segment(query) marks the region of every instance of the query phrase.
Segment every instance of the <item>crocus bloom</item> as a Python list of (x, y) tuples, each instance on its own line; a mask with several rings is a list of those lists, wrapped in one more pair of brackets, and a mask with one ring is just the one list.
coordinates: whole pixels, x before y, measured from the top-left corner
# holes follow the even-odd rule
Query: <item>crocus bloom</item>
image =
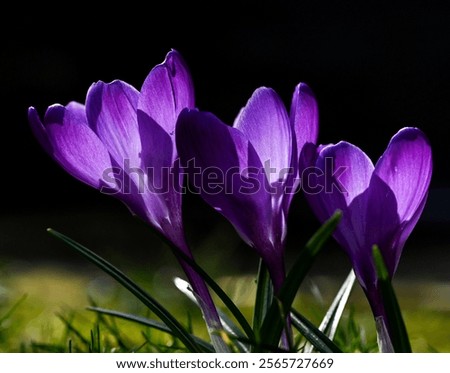
[[(163, 63), (154, 67), (146, 79), (140, 92), (125, 82), (117, 81), (110, 83), (98, 82), (92, 85), (88, 91), (85, 105), (73, 101), (66, 106), (57, 104), (49, 107), (42, 122), (33, 106), (29, 110), (29, 120), (36, 137), (45, 149), (67, 172), (88, 185), (113, 195), (124, 202), (132, 212), (154, 227), (174, 245), (191, 258), (191, 253), (185, 240), (182, 221), (180, 184), (182, 180), (182, 174), (176, 164), (178, 156), (175, 145), (174, 132), (177, 118), (182, 109), (194, 107), (193, 85), (187, 68), (180, 55), (175, 51), (170, 51)], [(219, 317), (203, 280), (188, 264), (180, 261), (195, 292), (200, 298), (206, 321), (216, 328), (220, 326)]]
[(265, 263), (270, 273), (275, 290), (279, 289), (284, 279), (285, 273), (283, 258), (287, 215), (299, 171), (298, 155), (305, 144), (316, 141), (318, 129), (318, 117), (316, 101), (309, 87), (304, 84), (298, 84), (293, 95), (290, 117), (278, 95), (271, 89), (263, 87), (256, 90), (235, 121), (233, 127), (226, 125), (211, 113), (186, 109), (180, 113), (176, 129), (177, 147), (183, 164), (186, 168), (192, 185), (210, 205), (226, 217), (233, 225), (244, 241), (256, 250)]
[[(423, 210), (427, 197), (432, 171), (432, 158), (430, 145), (424, 134), (418, 128), (403, 128), (392, 138), (385, 152), (375, 166), (365, 153), (357, 147), (346, 142), (320, 147), (314, 157), (315, 168), (311, 168), (311, 175), (316, 175), (315, 185), (310, 185), (311, 189), (306, 196), (317, 217), (322, 223), (339, 208), (344, 214), (334, 234), (335, 238), (349, 256), (358, 280), (366, 294), (376, 319), (381, 316), (387, 324), (372, 256), (372, 246), (377, 244), (382, 254), (391, 279), (396, 271), (405, 242), (416, 224)], [(329, 164), (331, 159), (334, 170), (331, 175)], [(303, 155), (308, 158), (306, 150)]]

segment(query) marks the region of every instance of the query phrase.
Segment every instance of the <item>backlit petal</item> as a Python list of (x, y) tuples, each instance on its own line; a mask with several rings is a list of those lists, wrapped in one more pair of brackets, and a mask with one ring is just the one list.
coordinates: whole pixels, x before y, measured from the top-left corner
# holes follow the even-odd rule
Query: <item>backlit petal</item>
[(126, 83), (119, 81), (115, 81), (111, 83), (98, 82), (92, 85), (88, 92), (86, 102), (86, 110), (89, 125), (98, 136), (116, 162), (123, 168), (127, 161), (130, 167), (141, 167), (140, 155), (141, 149), (141, 144), (136, 112), (139, 92)]
[(315, 144), (317, 140), (319, 128), (319, 117), (317, 101), (311, 89), (304, 83), (299, 83), (296, 88), (293, 95), (290, 112), (290, 120), (294, 130), (296, 141), (297, 154), (300, 155), (301, 151), (306, 143), (311, 143)]
[[(67, 109), (62, 106), (54, 106), (52, 110), (52, 114), (46, 116), (47, 123), (45, 123), (45, 127), (48, 134), (49, 140), (52, 145), (54, 158), (73, 176), (82, 181), (96, 188), (100, 188), (105, 185), (105, 174), (113, 171), (110, 156), (108, 152), (98, 137), (85, 123), (79, 121), (80, 117), (77, 113), (72, 113), (70, 108)], [(63, 120), (57, 123), (56, 119)]]
[(167, 133), (172, 134), (174, 133), (177, 118), (182, 109), (187, 108), (194, 108), (194, 96), (193, 85), (190, 74), (186, 65), (179, 53), (174, 50), (168, 53), (164, 62), (153, 69), (145, 80), (141, 90), (141, 96), (139, 101), (138, 108), (160, 125)]
[(234, 127), (242, 132), (254, 147), (261, 161), (265, 168), (267, 177), (271, 184), (280, 180), (283, 176), (285, 171), (291, 166), (292, 146), (292, 131), (287, 113), (283, 103), (277, 94), (271, 89), (263, 87), (256, 90), (251, 97), (246, 105), (241, 111), (235, 121)]
[(418, 208), (422, 203), (428, 191), (432, 173), (432, 159), (431, 148), (428, 140), (422, 132), (416, 128), (404, 128), (397, 133), (391, 140), (385, 152), (376, 165), (375, 172), (392, 190), (396, 196), (398, 213), (401, 222), (408, 221), (415, 215)]

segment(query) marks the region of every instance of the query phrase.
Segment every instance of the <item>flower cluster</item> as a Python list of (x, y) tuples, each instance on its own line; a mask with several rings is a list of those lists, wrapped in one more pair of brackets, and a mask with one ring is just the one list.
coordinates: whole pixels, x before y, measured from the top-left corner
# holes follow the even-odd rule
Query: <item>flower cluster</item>
[(289, 208), (296, 192), (302, 189), (316, 217), (323, 223), (340, 209), (343, 216), (333, 236), (349, 256), (357, 278), (366, 294), (375, 316), (385, 319), (386, 328), (390, 328), (380, 291), (372, 250), (374, 245), (378, 245), (391, 278), (395, 273), (404, 244), (417, 222), (425, 205), (432, 172), (431, 147), (425, 135), (418, 128), (404, 128), (393, 137), (385, 152), (375, 165), (359, 147), (343, 141), (333, 145), (317, 145), (318, 129), (318, 106), (312, 90), (302, 82), (295, 87), (289, 111), (274, 90), (264, 87), (256, 90), (230, 126), (211, 113), (198, 110), (195, 106), (193, 84), (186, 64), (177, 51), (170, 51), (163, 63), (153, 68), (139, 90), (122, 81), (98, 82), (90, 87), (84, 104), (72, 102), (65, 106), (56, 104), (49, 107), (42, 120), (33, 106), (29, 110), (29, 121), (35, 135), (42, 146), (65, 170), (84, 183), (114, 196), (126, 204), (132, 212), (157, 230), (175, 250), (181, 251), (186, 258), (178, 257), (211, 330), (221, 329), (221, 321), (204, 280), (186, 260), (193, 257), (185, 238), (182, 217), (182, 195), (186, 184), (232, 224), (242, 239), (258, 253), (270, 274), (275, 294), (281, 290), (286, 277), (284, 255)]

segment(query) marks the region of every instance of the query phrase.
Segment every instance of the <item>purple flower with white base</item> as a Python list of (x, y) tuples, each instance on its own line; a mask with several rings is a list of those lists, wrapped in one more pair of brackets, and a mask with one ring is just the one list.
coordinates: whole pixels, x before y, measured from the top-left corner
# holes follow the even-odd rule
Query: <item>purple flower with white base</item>
[[(313, 163), (314, 167), (310, 176), (315, 176), (311, 190), (320, 187), (320, 191), (305, 194), (316, 216), (322, 223), (338, 209), (342, 210), (343, 216), (334, 234), (335, 238), (349, 256), (358, 280), (366, 294), (375, 317), (383, 319), (389, 329), (381, 296), (372, 255), (373, 244), (378, 246), (386, 264), (390, 277), (394, 276), (405, 243), (421, 215), (427, 198), (432, 172), (432, 157), (430, 144), (424, 134), (418, 128), (404, 128), (393, 137), (383, 155), (374, 166), (372, 162), (362, 150), (346, 141), (333, 145), (322, 146), (317, 150), (310, 147), (303, 157), (309, 164)], [(326, 159), (333, 161), (336, 172), (335, 177), (326, 174)], [(335, 184), (333, 188), (323, 187)]]
[(296, 88), (293, 96), (290, 116), (278, 95), (271, 89), (263, 87), (256, 90), (236, 119), (232, 127), (225, 124), (211, 113), (186, 109), (180, 114), (176, 129), (177, 147), (183, 164), (186, 168), (193, 186), (201, 195), (204, 200), (228, 219), (246, 243), (255, 249), (262, 258), (270, 273), (275, 290), (278, 291), (285, 277), (284, 252), (287, 215), (299, 174), (299, 154), (306, 143), (315, 143), (318, 131), (318, 118), (317, 105), (313, 94), (307, 85), (299, 84)]
[[(188, 256), (192, 256), (185, 239), (182, 220), (180, 186), (182, 182), (182, 174), (177, 164), (178, 157), (175, 145), (175, 125), (181, 109), (194, 107), (194, 94), (192, 81), (185, 63), (176, 51), (170, 51), (163, 63), (154, 67), (146, 79), (140, 92), (128, 84), (118, 80), (111, 83), (98, 82), (92, 85), (88, 91), (85, 105), (73, 101), (66, 106), (56, 104), (48, 108), (42, 122), (33, 106), (29, 110), (29, 119), (33, 132), (46, 151), (70, 174), (84, 183), (113, 195), (125, 203), (131, 211), (155, 228), (175, 246)], [(221, 322), (203, 279), (185, 262), (180, 261), (194, 291), (200, 299), (205, 317), (210, 327), (219, 328)]]

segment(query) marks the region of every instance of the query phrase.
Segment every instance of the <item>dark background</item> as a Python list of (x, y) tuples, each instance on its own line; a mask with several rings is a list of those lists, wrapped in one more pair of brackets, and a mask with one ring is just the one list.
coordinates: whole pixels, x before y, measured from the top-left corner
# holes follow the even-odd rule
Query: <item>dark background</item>
[[(434, 151), (434, 172), (429, 202), (422, 219), (410, 240), (410, 255), (417, 254), (425, 264), (428, 259), (439, 267), (447, 280), (449, 260), (438, 259), (449, 252), (450, 192), (448, 145), (450, 137), (450, 14), (446, 6), (436, 2), (410, 2), (406, 3), (293, 1), (273, 2), (244, 2), (239, 7), (197, 8), (187, 4), (183, 10), (173, 3), (167, 4), (167, 9), (109, 7), (100, 12), (74, 4), (71, 8), (39, 12), (28, 8), (2, 17), (11, 24), (2, 27), (0, 57), (1, 153), (0, 249), (6, 257), (53, 260), (63, 259), (68, 251), (45, 233), (45, 228), (52, 226), (104, 253), (123, 252), (136, 259), (160, 260), (160, 251), (150, 251), (148, 242), (159, 242), (151, 230), (131, 217), (121, 203), (82, 184), (67, 174), (46, 155), (32, 136), (27, 119), (27, 108), (34, 105), (41, 114), (53, 103), (65, 104), (71, 100), (83, 102), (88, 88), (93, 81), (122, 79), (139, 88), (151, 68), (162, 61), (170, 48), (175, 48), (183, 55), (191, 70), (195, 85), (197, 107), (213, 112), (230, 124), (255, 88), (265, 85), (274, 88), (289, 106), (294, 86), (301, 81), (307, 82), (316, 93), (320, 110), (320, 143), (348, 140), (363, 148), (374, 161), (382, 154), (390, 138), (403, 126), (419, 126), (429, 137)], [(185, 210), (188, 234), (197, 245), (219, 225), (233, 248), (228, 255), (229, 260), (240, 261), (230, 253), (243, 249), (229, 225), (192, 195), (186, 199)], [(297, 197), (291, 209), (288, 253), (293, 253), (318, 225), (302, 199)]]

